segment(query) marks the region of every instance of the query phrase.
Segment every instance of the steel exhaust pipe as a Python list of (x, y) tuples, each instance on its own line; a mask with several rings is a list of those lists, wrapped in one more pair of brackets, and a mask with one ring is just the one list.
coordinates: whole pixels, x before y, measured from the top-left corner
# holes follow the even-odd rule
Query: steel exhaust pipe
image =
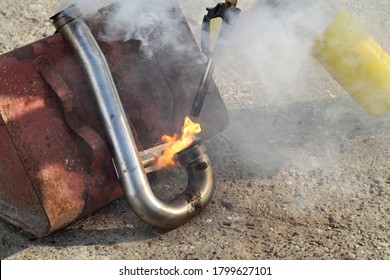
[(91, 91), (95, 99), (105, 132), (109, 148), (122, 186), (123, 192), (132, 209), (138, 217), (147, 223), (157, 227), (170, 228), (175, 228), (188, 221), (200, 212), (210, 202), (214, 188), (213, 171), (204, 147), (200, 142), (196, 141), (189, 147), (177, 154), (179, 162), (185, 167), (188, 177), (188, 185), (185, 191), (169, 202), (162, 201), (152, 191), (144, 169), (123, 107), (105, 57), (89, 28), (84, 21), (80, 12), (75, 6), (71, 6), (51, 18), (54, 25), (72, 51), (76, 55), (84, 70)]

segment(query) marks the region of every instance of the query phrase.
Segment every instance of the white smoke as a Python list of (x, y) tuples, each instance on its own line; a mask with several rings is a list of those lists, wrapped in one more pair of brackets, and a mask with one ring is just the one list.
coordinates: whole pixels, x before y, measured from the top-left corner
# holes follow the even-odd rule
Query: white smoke
[(237, 61), (241, 61), (251, 73), (256, 75), (256, 80), (260, 80), (268, 97), (279, 102), (281, 98), (280, 94), (294, 94), (295, 90), (292, 90), (300, 72), (303, 64), (311, 55), (311, 51), (315, 38), (319, 37), (336, 16), (338, 10), (335, 2), (327, 0), (257, 0), (254, 5), (242, 13), (231, 40)]
[[(230, 141), (235, 144), (247, 167), (259, 174), (272, 174), (281, 168), (294, 168), (304, 173), (318, 169), (329, 170), (337, 167), (340, 155), (343, 151), (344, 140), (355, 132), (356, 127), (368, 127), (363, 120), (364, 114), (346, 94), (318, 64), (312, 56), (312, 50), (315, 40), (322, 35), (327, 26), (333, 21), (340, 9), (336, 1), (316, 0), (259, 0), (242, 12), (222, 59), (230, 61), (220, 68), (233, 69), (218, 74), (222, 80), (230, 80), (233, 86), (240, 84), (236, 92), (222, 93), (231, 110), (231, 124), (227, 134)], [(326, 87), (321, 94), (318, 85), (327, 78), (336, 92), (326, 93)], [(345, 96), (345, 100), (337, 101), (329, 95)], [(314, 92), (322, 96), (314, 96)]]
[(76, 5), (83, 15), (97, 16), (95, 12), (99, 9), (112, 4), (111, 8), (104, 11), (102, 17), (104, 20), (104, 26), (99, 35), (99, 40), (108, 41), (127, 41), (132, 39), (140, 41), (143, 52), (148, 56), (152, 56), (151, 44), (152, 40), (155, 47), (164, 46), (170, 44), (177, 50), (186, 49), (181, 45), (180, 36), (183, 26), (179, 18), (175, 18), (174, 9), (177, 5), (177, 1), (171, 0), (120, 0), (116, 1), (112, 0), (66, 0), (61, 2), (60, 6), (60, 10), (71, 5)]
[[(337, 0), (240, 0), (238, 6), (243, 10), (217, 64), (215, 79), (220, 89), (221, 94), (231, 112), (231, 125), (226, 134), (239, 149), (245, 161), (258, 168), (272, 170), (291, 163), (296, 168), (305, 172), (323, 166), (324, 162), (322, 156), (332, 160), (328, 165), (334, 165), (338, 155), (333, 145), (342, 141), (343, 137), (347, 137), (353, 128), (344, 117), (349, 116), (349, 122), (355, 122), (356, 112), (342, 104), (338, 107), (330, 106), (327, 102), (310, 103), (310, 100), (318, 100), (318, 97), (310, 98), (310, 89), (306, 83), (307, 79), (307, 60), (313, 60), (311, 52), (314, 41), (333, 20), (338, 11)], [(209, 0), (200, 0), (195, 2), (187, 0), (118, 0), (72, 0), (63, 2), (61, 8), (75, 3), (85, 15), (114, 2), (114, 8), (109, 10), (110, 14), (106, 17), (105, 26), (99, 36), (101, 40), (140, 40), (145, 54), (152, 55), (151, 46), (171, 44), (176, 49), (186, 51), (185, 42), (180, 42), (180, 33), (183, 23), (178, 21), (172, 12), (178, 3), (183, 7), (194, 11), (183, 11), (192, 17), (196, 9), (197, 15), (189, 20), (197, 27), (192, 29), (195, 37), (199, 36), (202, 17), (206, 12), (205, 8), (214, 6), (219, 1)], [(226, 82), (230, 83), (237, 89), (232, 92)], [(323, 75), (328, 75), (324, 70)]]
[[(231, 45), (227, 47), (234, 50), (227, 55), (235, 58), (234, 67), (248, 73), (247, 77), (252, 76), (252, 80), (261, 83), (264, 89), (263, 96), (257, 98), (267, 98), (278, 103), (282, 98), (289, 99), (291, 94), (299, 93), (294, 88), (303, 63), (309, 57), (314, 39), (320, 35), (333, 19), (338, 11), (336, 3), (337, 0), (242, 0), (237, 3), (245, 8), (230, 39)], [(68, 6), (74, 4), (80, 9), (83, 14), (89, 14), (105, 6), (115, 3), (112, 9), (106, 11), (104, 18), (105, 22), (98, 39), (109, 41), (119, 40), (124, 41), (135, 39), (140, 41), (142, 49), (147, 56), (152, 54), (151, 46), (157, 47), (171, 44), (176, 50), (186, 51), (186, 44), (180, 41), (183, 24), (171, 11), (179, 4), (184, 7), (190, 7), (195, 10), (194, 6), (203, 12), (196, 18), (200, 22), (205, 12), (205, 8), (215, 5), (218, 1), (212, 0), (201, 0), (194, 2), (187, 0), (67, 0), (62, 0), (59, 9), (63, 9)], [(195, 37), (201, 32), (193, 30)]]

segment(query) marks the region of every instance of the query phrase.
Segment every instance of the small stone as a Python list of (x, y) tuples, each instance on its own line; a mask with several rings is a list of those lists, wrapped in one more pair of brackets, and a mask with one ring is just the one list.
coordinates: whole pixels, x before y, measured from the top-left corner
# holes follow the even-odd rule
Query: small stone
[(247, 223), (246, 224), (247, 228), (250, 229), (255, 229), (255, 224), (249, 222)]
[(232, 222), (228, 220), (226, 220), (222, 222), (222, 225), (227, 226), (231, 226)]
[(344, 260), (356, 260), (356, 255), (352, 253), (348, 253), (344, 258)]
[(232, 203), (224, 201), (222, 201), (221, 204), (223, 207), (230, 211), (234, 209), (234, 207)]
[(330, 214), (328, 217), (328, 220), (331, 225), (335, 223), (336, 221), (333, 215)]
[(324, 247), (323, 250), (323, 251), (327, 253), (331, 250), (327, 247)]

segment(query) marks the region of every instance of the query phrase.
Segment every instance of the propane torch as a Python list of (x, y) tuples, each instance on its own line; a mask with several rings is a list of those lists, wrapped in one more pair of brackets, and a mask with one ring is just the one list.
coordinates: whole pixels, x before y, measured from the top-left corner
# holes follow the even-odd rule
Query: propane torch
[(208, 13), (204, 16), (202, 24), (201, 43), (201, 48), (207, 59), (206, 67), (204, 71), (192, 106), (191, 115), (197, 117), (198, 117), (202, 109), (203, 105), (214, 70), (217, 58), (220, 53), (223, 46), (226, 42), (228, 36), (231, 32), (236, 21), (241, 11), (237, 6), (237, 0), (226, 0), (225, 3), (219, 3), (213, 8), (207, 8)]

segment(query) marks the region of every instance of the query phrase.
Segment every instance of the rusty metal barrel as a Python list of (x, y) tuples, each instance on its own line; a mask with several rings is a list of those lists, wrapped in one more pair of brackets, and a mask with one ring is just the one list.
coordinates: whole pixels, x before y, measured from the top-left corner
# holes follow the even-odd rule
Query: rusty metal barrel
[[(0, 217), (37, 236), (45, 236), (100, 208), (123, 195), (122, 189), (112, 162), (111, 149), (83, 68), (61, 35), (58, 33), (0, 56)], [(144, 55), (137, 40), (107, 42), (98, 39), (100, 25), (92, 20), (87, 21), (106, 59), (119, 95), (138, 150), (140, 151), (160, 145), (162, 134), (172, 134), (179, 131), (184, 117), (190, 113), (191, 107), (204, 66), (204, 60), (178, 6), (171, 10), (180, 20), (185, 33), (175, 34), (171, 28), (172, 36), (181, 36), (180, 40), (186, 43), (186, 51), (166, 45), (152, 46), (153, 56)], [(202, 114), (197, 120), (203, 129), (200, 139), (208, 139), (228, 126), (228, 113), (214, 83), (212, 83)]]

